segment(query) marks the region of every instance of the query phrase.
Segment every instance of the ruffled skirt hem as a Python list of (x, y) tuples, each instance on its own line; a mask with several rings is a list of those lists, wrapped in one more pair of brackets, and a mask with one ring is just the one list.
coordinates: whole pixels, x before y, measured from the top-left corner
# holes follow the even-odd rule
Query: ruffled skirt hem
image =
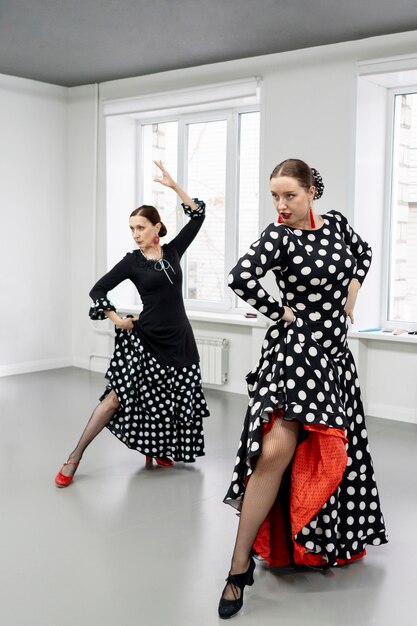
[[(278, 498), (261, 526), (253, 546), (254, 550), (271, 566), (305, 565), (319, 568), (345, 565), (366, 555), (366, 545), (378, 545), (388, 542), (376, 490), (372, 493), (372, 500), (366, 507), (363, 500), (353, 498), (357, 490), (357, 477), (348, 472), (347, 442), (344, 430), (314, 425), (302, 424), (303, 432), (291, 464), (284, 475)], [(284, 413), (282, 409), (272, 414), (270, 421), (262, 426), (263, 437), (268, 434), (276, 418), (284, 419)], [(235, 499), (230, 489), (224, 501), (239, 509), (244, 496)], [(367, 489), (362, 481), (362, 487), (358, 491), (364, 495)], [(346, 503), (345, 493), (353, 497)], [(254, 466), (255, 459), (253, 455), (250, 464)], [(248, 473), (245, 484), (250, 478)], [(367, 517), (360, 512), (368, 513)]]
[(162, 365), (146, 350), (138, 337), (131, 331), (117, 329), (114, 352), (106, 376), (109, 382), (101, 400), (113, 389), (120, 403), (120, 407), (107, 426), (114, 435), (128, 447), (153, 457), (170, 457), (175, 461), (194, 462), (196, 458), (205, 454), (204, 447), (203, 418), (209, 415), (202, 387), (199, 363), (181, 367)]

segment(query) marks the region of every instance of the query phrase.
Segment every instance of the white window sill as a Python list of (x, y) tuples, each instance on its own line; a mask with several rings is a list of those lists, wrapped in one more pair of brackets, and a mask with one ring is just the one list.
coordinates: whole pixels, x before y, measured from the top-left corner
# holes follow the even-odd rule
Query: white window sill
[(267, 328), (268, 324), (268, 320), (261, 315), (256, 318), (246, 318), (244, 313), (226, 313), (191, 310), (187, 310), (187, 316), (192, 321), (200, 321), (214, 323), (237, 325), (262, 328)]
[(368, 332), (353, 331), (349, 331), (348, 338), (352, 338), (368, 340), (408, 343), (417, 345), (417, 335), (410, 335), (406, 333), (399, 335), (393, 335), (392, 332), (384, 332), (381, 330), (376, 331)]
[[(197, 321), (222, 324), (226, 324), (244, 326), (248, 327), (267, 328), (269, 324), (268, 319), (261, 315), (256, 318), (246, 318), (244, 312), (240, 313), (230, 313), (187, 309), (186, 312), (190, 321)], [(125, 314), (136, 315), (140, 314), (141, 307), (118, 306), (117, 309), (121, 314)]]

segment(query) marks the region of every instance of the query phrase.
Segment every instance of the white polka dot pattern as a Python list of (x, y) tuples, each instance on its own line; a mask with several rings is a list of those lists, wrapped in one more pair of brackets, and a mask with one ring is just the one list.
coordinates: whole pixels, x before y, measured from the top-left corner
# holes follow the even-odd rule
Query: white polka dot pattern
[(115, 306), (106, 298), (102, 297), (95, 300), (89, 311), (89, 315), (92, 320), (103, 320), (107, 319), (105, 312), (108, 311), (116, 311)]
[(204, 455), (204, 439), (202, 419), (209, 415), (201, 384), (200, 368), (198, 363), (182, 367), (165, 366), (159, 363), (151, 354), (146, 351), (137, 335), (130, 331), (116, 328), (115, 350), (106, 374), (109, 384), (101, 400), (113, 388), (122, 405), (106, 427), (118, 438), (129, 447), (151, 457), (169, 457), (177, 461), (194, 462), (196, 457)]
[(324, 215), (324, 227), (315, 231), (293, 229), (282, 224), (271, 224), (231, 272), (230, 285), (240, 297), (273, 320), (282, 315), (282, 305), (265, 292), (258, 280), (269, 270), (273, 270), (283, 305), (290, 306), (297, 318), (294, 324), (279, 321), (271, 325), (266, 334), (258, 364), (247, 376), (249, 402), (231, 485), (224, 501), (240, 509), (253, 459), (262, 452), (263, 425), (277, 408), (283, 408), (287, 420), (299, 420), (302, 424), (344, 429), (347, 437), (348, 462), (345, 476), (335, 492), (313, 520), (299, 532), (295, 539), (309, 551), (322, 555), (330, 565), (336, 564), (336, 559), (348, 559), (364, 550), (367, 543), (378, 545), (386, 542), (384, 523), (381, 512), (369, 449), (355, 364), (347, 345), (347, 319), (343, 308), (350, 280), (355, 278), (362, 282), (370, 266), (371, 249), (350, 227), (345, 217), (335, 210)]

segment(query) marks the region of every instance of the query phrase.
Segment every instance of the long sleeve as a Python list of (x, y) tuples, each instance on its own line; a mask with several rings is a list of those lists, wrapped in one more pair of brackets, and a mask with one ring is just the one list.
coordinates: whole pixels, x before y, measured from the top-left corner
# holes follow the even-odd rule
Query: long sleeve
[(370, 268), (372, 257), (372, 250), (369, 244), (363, 240), (361, 238), (352, 228), (344, 215), (336, 211), (332, 211), (338, 219), (338, 223), (340, 227), (340, 231), (344, 241), (351, 251), (355, 259), (356, 263), (355, 269), (353, 277), (357, 279), (362, 284)]
[(259, 280), (270, 270), (279, 270), (284, 257), (287, 251), (288, 236), (284, 233), (284, 229), (280, 225), (270, 224), (257, 241), (253, 243), (248, 252), (240, 258), (237, 264), (230, 272), (228, 282), (231, 289), (241, 298), (260, 312), (276, 322), (284, 313), (284, 307), (273, 297), (264, 290)]
[(93, 301), (93, 305), (90, 309), (89, 314), (90, 318), (94, 320), (101, 320), (106, 319), (105, 311), (116, 311), (116, 309), (107, 296), (107, 293), (123, 281), (131, 277), (132, 257), (132, 253), (129, 253), (106, 274), (101, 278), (97, 282), (92, 288), (89, 294)]
[(180, 257), (180, 259), (188, 247), (192, 242), (200, 230), (205, 218), (205, 203), (193, 197), (194, 202), (198, 205), (198, 209), (192, 209), (186, 205), (182, 204), (184, 211), (191, 219), (181, 230), (178, 234), (170, 243), (171, 246), (175, 247)]

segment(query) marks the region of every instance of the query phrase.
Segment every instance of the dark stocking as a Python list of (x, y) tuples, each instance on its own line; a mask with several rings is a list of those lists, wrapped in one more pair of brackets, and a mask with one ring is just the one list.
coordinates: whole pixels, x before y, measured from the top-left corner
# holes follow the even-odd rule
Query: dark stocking
[[(113, 389), (97, 406), (94, 410), (86, 426), (76, 447), (67, 459), (79, 463), (86, 448), (101, 431), (110, 421), (120, 406), (119, 401)], [(76, 466), (72, 465), (65, 465), (61, 470), (64, 475), (69, 476), (75, 474)]]
[[(299, 423), (295, 421), (286, 421), (278, 417), (269, 433), (265, 435), (263, 439), (262, 452), (258, 459), (254, 470), (249, 479), (245, 492), (234, 551), (232, 557), (231, 574), (239, 574), (245, 572), (248, 566), (251, 549), (261, 525), (267, 516), (275, 501), (280, 487), (282, 477), (294, 454), (297, 445), (299, 428)], [(228, 600), (232, 600), (240, 596), (240, 590), (227, 584), (223, 597)]]

